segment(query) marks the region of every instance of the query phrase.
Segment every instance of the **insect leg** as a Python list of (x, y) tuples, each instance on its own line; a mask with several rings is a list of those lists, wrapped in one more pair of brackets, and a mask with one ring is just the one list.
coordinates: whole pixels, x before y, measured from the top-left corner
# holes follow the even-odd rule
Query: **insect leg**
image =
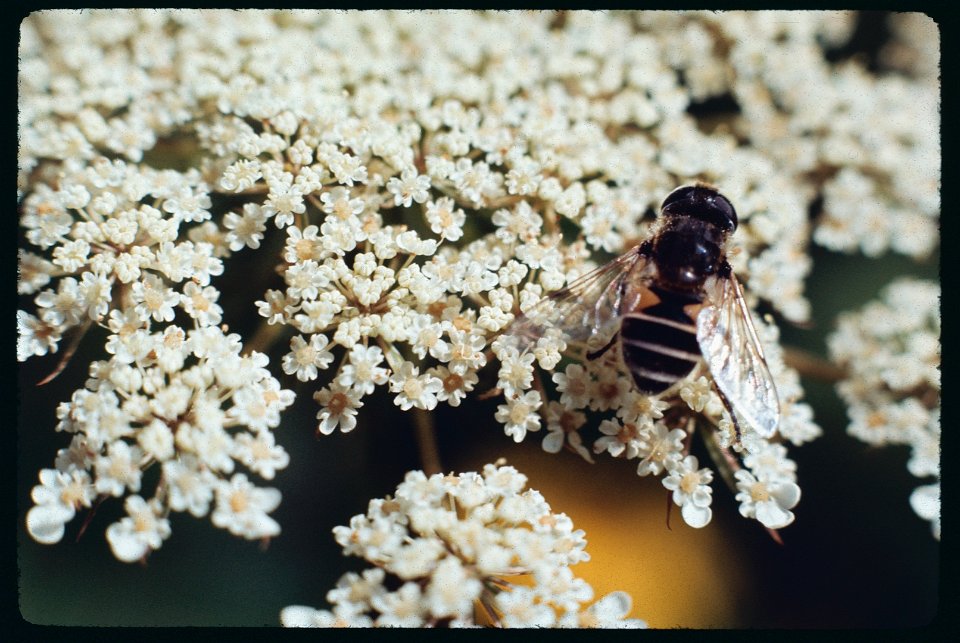
[(586, 358), (591, 361), (597, 359), (613, 346), (618, 338), (618, 334), (614, 334), (614, 335), (604, 346), (597, 350), (586, 353)]
[(742, 444), (741, 436), (742, 437), (740, 426), (733, 408), (729, 400), (716, 384), (714, 382), (714, 389), (718, 394), (726, 410), (727, 410), (733, 424), (735, 432), (737, 444)]

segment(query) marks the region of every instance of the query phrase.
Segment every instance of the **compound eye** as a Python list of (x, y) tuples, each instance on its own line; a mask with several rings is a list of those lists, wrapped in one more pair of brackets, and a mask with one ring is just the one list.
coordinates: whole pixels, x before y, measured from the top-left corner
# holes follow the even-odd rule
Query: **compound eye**
[(672, 191), (664, 200), (661, 206), (661, 211), (666, 210), (678, 203), (692, 200), (694, 191), (698, 188), (694, 186), (682, 186)]
[(720, 226), (731, 232), (737, 229), (738, 223), (738, 218), (735, 210), (731, 202), (719, 192), (715, 192), (713, 196), (709, 200), (722, 222)]
[(731, 202), (714, 188), (703, 184), (691, 186), (685, 186), (675, 189), (665, 198), (661, 208), (661, 213), (666, 216), (689, 216), (712, 223), (727, 232), (732, 232), (737, 228), (738, 220), (735, 210)]

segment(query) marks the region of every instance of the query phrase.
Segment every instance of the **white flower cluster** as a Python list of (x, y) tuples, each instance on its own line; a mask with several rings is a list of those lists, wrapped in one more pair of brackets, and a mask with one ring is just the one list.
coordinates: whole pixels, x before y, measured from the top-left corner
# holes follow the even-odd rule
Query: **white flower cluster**
[[(110, 360), (92, 363), (87, 385), (58, 407), (58, 430), (73, 434), (70, 446), (58, 452), (54, 468), (40, 471), (40, 484), (32, 489), (35, 505), (27, 512), (26, 525), (31, 536), (43, 544), (57, 543), (64, 536), (65, 526), (82, 509), (95, 509), (102, 499), (125, 496), (128, 516), (109, 526), (105, 534), (115, 556), (124, 562), (135, 562), (159, 547), (170, 534), (170, 512), (187, 512), (196, 517), (211, 516), (212, 524), (248, 539), (265, 539), (279, 534), (281, 526), (268, 516), (281, 502), (278, 489), (254, 487), (245, 473), (235, 471), (238, 463), (268, 481), (289, 463), (289, 455), (275, 441), (272, 429), (278, 425), (281, 412), (293, 402), (293, 392), (282, 389), (266, 368), (267, 358), (259, 352), (241, 356), (239, 337), (211, 327), (185, 332), (175, 325), (154, 333), (114, 311), (110, 318), (118, 327), (107, 343), (117, 351)], [(145, 483), (144, 474), (149, 468), (159, 468), (160, 478), (149, 501), (139, 495)]]
[[(858, 62), (829, 62), (825, 48), (845, 42), (854, 16), (843, 12), (564, 12), (434, 12), (180, 11), (42, 11), (21, 24), (18, 116), (20, 220), (29, 249), (20, 250), (20, 294), (33, 297), (34, 312), (19, 311), (19, 359), (56, 352), (65, 333), (97, 323), (110, 326), (114, 358), (125, 366), (159, 358), (125, 345), (124, 336), (185, 315), (197, 330), (221, 324), (220, 294), (209, 282), (223, 271), (222, 259), (243, 248), (260, 249), (271, 219), (287, 240), (278, 268), (283, 284), (264, 293), (257, 305), (266, 322), (293, 332), (281, 369), (302, 382), (317, 381), (318, 432), (352, 431), (365, 397), (385, 386), (402, 410), (457, 406), (478, 384), (498, 336), (520, 311), (597, 265), (591, 253), (619, 253), (650, 233), (650, 212), (675, 186), (702, 179), (718, 186), (737, 206), (740, 222), (729, 258), (754, 303), (763, 298), (790, 322), (810, 318), (802, 283), (811, 266), (806, 250), (811, 238), (832, 249), (925, 255), (936, 245), (939, 169), (937, 81), (925, 62), (903, 65), (913, 76), (869, 74)], [(546, 336), (527, 354), (498, 350), (498, 387), (506, 396), (495, 417), (517, 442), (546, 423), (545, 449), (554, 453), (565, 446), (591, 460), (580, 433), (589, 412), (608, 413), (592, 451), (640, 459), (640, 474), (663, 474), (690, 525), (707, 524), (712, 473), (686, 457), (689, 408), (721, 428), (721, 446), (732, 445), (732, 430), (706, 380), (690, 379), (673, 398), (638, 396), (615, 363), (577, 364), (559, 337)], [(796, 498), (790, 461), (781, 455), (775, 474), (747, 466), (761, 489), (741, 475), (742, 511), (769, 526), (788, 524)], [(784, 406), (780, 435), (796, 445), (817, 436), (795, 374), (778, 363), (776, 328), (763, 330)], [(895, 29), (900, 44), (922, 49), (916, 29), (901, 21)], [(731, 113), (700, 115), (713, 98), (733, 103)], [(552, 370), (559, 401), (546, 398), (542, 372)], [(770, 446), (745, 435), (745, 451), (756, 457)], [(752, 506), (769, 495), (777, 511)]]
[(281, 622), (288, 627), (467, 627), (490, 625), (501, 627), (647, 627), (643, 620), (626, 618), (632, 606), (629, 594), (615, 591), (584, 607), (595, 596), (590, 584), (574, 576), (569, 566), (589, 559), (582, 530), (575, 530), (567, 515), (554, 513), (538, 491), (526, 488), (527, 478), (511, 466), (485, 465), (483, 472), (427, 476), (418, 471), (408, 473), (393, 497), (371, 500), (367, 513), (352, 517), (349, 526), (335, 527), (334, 533), (345, 554), (359, 556), (374, 565), (360, 574), (348, 572), (326, 596), (333, 610), (290, 605), (281, 611)]
[[(939, 84), (935, 69), (940, 37), (933, 19), (921, 14), (899, 14), (892, 19), (895, 33), (903, 34), (895, 43), (920, 52), (916, 77), (869, 73), (860, 62), (830, 63), (824, 55), (824, 47), (844, 42), (853, 24), (853, 14), (836, 12), (730, 12), (717, 15), (641, 12), (636, 22), (667, 34), (674, 46), (668, 56), (675, 68), (682, 69), (694, 99), (730, 93), (741, 112), (731, 123), (735, 133), (764, 155), (760, 158), (728, 157), (731, 163), (749, 162), (760, 167), (733, 173), (735, 179), (718, 183), (739, 208), (758, 214), (758, 234), (805, 235), (806, 230), (767, 230), (770, 218), (781, 222), (799, 208), (812, 208), (816, 195), (823, 198), (812, 239), (829, 249), (877, 256), (889, 250), (919, 258), (927, 256), (938, 244), (940, 153)], [(776, 277), (764, 277), (772, 267), (768, 252), (750, 262), (751, 289), (761, 296), (795, 298), (794, 292), (783, 288), (792, 269), (805, 274), (808, 268), (802, 261), (791, 269), (789, 257), (778, 257), (775, 267), (788, 272)], [(698, 171), (704, 155), (691, 153), (679, 156)], [(763, 173), (760, 190), (752, 186), (751, 171)], [(780, 188), (779, 178), (786, 178), (801, 190)], [(773, 244), (784, 252), (795, 252), (796, 244)], [(777, 280), (779, 288), (768, 290), (762, 285), (765, 279)], [(803, 318), (783, 307), (784, 314), (792, 319)], [(741, 194), (736, 178), (748, 181)]]
[[(631, 388), (631, 376), (616, 357), (580, 363), (572, 362), (551, 376), (560, 399), (548, 401), (545, 414), (548, 432), (543, 441), (544, 451), (557, 452), (564, 446), (592, 463), (592, 458), (578, 431), (586, 424), (586, 411), (603, 418), (599, 425), (600, 436), (593, 442), (592, 453), (638, 460), (637, 474), (662, 476), (662, 484), (670, 490), (685, 522), (696, 529), (710, 523), (713, 470), (699, 467), (698, 459), (688, 453), (694, 429), (700, 426), (710, 448), (718, 447), (725, 456), (716, 458), (715, 464), (736, 480), (741, 514), (758, 520), (767, 528), (778, 529), (793, 523), (794, 515), (790, 510), (799, 502), (800, 490), (796, 484), (795, 463), (787, 457), (786, 447), (746, 430), (738, 443), (732, 423), (707, 376), (691, 378), (657, 396), (647, 396)], [(803, 394), (796, 372), (784, 366), (776, 340), (778, 334), (775, 327), (762, 324), (757, 328), (771, 349), (766, 356), (781, 397), (780, 437), (798, 445), (818, 437), (822, 431), (812, 420), (812, 409), (797, 399)], [(541, 395), (536, 391), (528, 391), (500, 405), (497, 415), (518, 442), (527, 430), (539, 430)], [(506, 367), (523, 359), (500, 353)], [(530, 358), (526, 378), (528, 388), (534, 367)], [(743, 462), (728, 451), (729, 447), (743, 454)], [(768, 503), (758, 510), (757, 502)], [(501, 369), (501, 386), (505, 379)]]
[(879, 301), (873, 301), (856, 313), (846, 313), (839, 318), (837, 330), (830, 336), (828, 343), (832, 358), (847, 369), (847, 376), (836, 388), (847, 405), (850, 422), (847, 432), (870, 445), (909, 445), (912, 454), (907, 464), (909, 472), (919, 478), (936, 478), (936, 482), (916, 488), (911, 498), (911, 505), (920, 517), (930, 521), (935, 538), (940, 536), (940, 335), (939, 284), (913, 279), (901, 279), (889, 285), (882, 293)]
[[(546, 15), (444, 14), (323, 15), (317, 24), (306, 19), (285, 31), (285, 47), (299, 50), (299, 38), (321, 42), (315, 63), (332, 89), (319, 88), (308, 64), (280, 77), (254, 82), (249, 60), (230, 81), (211, 78), (221, 115), (199, 128), (204, 147), (223, 161), (222, 191), (266, 194), (263, 205), (246, 205), (243, 214), (261, 226), (271, 217), (288, 235), (282, 270), (286, 289), (270, 291), (258, 305), (264, 318), (296, 330), (282, 368), (304, 382), (318, 379), (325, 368), (335, 372), (317, 393), (319, 433), (353, 430), (364, 397), (387, 385), (400, 409), (433, 410), (440, 401), (456, 406), (477, 384), (492, 339), (545, 292), (558, 288), (590, 268), (589, 251), (617, 252), (647, 231), (643, 213), (680, 181), (693, 177), (711, 178), (737, 199), (743, 227), (733, 259), (758, 296), (767, 296), (788, 318), (806, 319), (809, 308), (801, 293), (809, 262), (802, 253), (808, 238), (805, 192), (779, 177), (764, 156), (722, 133), (703, 135), (684, 110), (689, 104), (675, 71), (693, 63), (668, 59), (673, 48), (643, 32), (643, 24), (580, 13), (570, 14), (564, 30), (551, 30)], [(547, 424), (543, 448), (556, 453), (565, 445), (591, 460), (578, 430), (587, 423), (582, 409), (617, 412), (619, 420), (605, 420), (593, 451), (640, 458), (639, 472), (680, 476), (687, 445), (661, 418), (676, 399), (649, 400), (630, 391), (629, 377), (608, 362), (592, 372), (575, 363), (553, 377), (562, 396), (558, 403), (531, 389), (539, 372), (557, 367), (566, 348), (557, 337), (543, 337), (531, 353), (493, 349), (500, 362), (497, 386), (506, 397), (494, 416), (516, 442)], [(819, 434), (801, 397), (795, 372), (778, 369), (786, 404), (782, 435), (798, 444)], [(356, 92), (340, 92), (358, 73), (335, 50), (339, 42), (366, 42), (373, 30), (383, 38), (361, 54), (379, 81)], [(674, 494), (690, 524), (701, 527), (710, 521), (708, 471), (694, 494)], [(760, 512), (761, 521), (772, 528), (788, 525), (799, 493), (780, 495), (782, 515)], [(470, 242), (457, 245), (469, 220), (494, 229)], [(564, 242), (560, 227), (574, 221), (580, 232), (573, 242)], [(689, 28), (693, 48), (707, 34)], [(648, 130), (645, 136), (630, 129), (636, 119)], [(565, 54), (590, 43), (585, 55)], [(628, 49), (600, 43), (634, 42)], [(713, 424), (720, 420), (719, 405), (713, 404)], [(627, 72), (647, 68), (652, 77)], [(668, 425), (683, 424), (674, 412)]]
[(98, 156), (88, 161), (72, 158), (61, 165), (53, 187), (44, 182), (35, 183), (23, 203), (20, 221), (29, 245), (48, 256), (21, 248), (18, 293), (33, 296), (38, 315), (19, 312), (18, 360), (57, 352), (62, 336), (72, 329), (108, 323), (108, 313), (124, 311), (123, 318), (109, 318), (118, 325), (132, 324), (138, 327), (173, 321), (178, 308), (183, 311), (196, 327), (214, 326), (222, 322), (218, 291), (209, 284), (212, 277), (223, 273), (222, 257), (229, 253), (212, 222), (192, 229), (187, 238), (184, 223), (208, 221), (211, 215), (209, 190), (196, 169), (183, 173), (146, 167)]

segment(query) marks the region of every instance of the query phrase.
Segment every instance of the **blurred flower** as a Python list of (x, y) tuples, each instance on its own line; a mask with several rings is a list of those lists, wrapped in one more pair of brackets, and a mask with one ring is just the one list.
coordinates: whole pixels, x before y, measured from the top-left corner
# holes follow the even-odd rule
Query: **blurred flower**
[(934, 534), (939, 538), (939, 492), (935, 504), (930, 489), (939, 489), (940, 463), (940, 297), (941, 287), (936, 283), (911, 279), (900, 279), (886, 287), (878, 300), (870, 302), (859, 311), (840, 315), (835, 332), (827, 339), (831, 357), (847, 370), (847, 377), (837, 385), (837, 391), (847, 404), (850, 421), (847, 433), (871, 445), (904, 444), (911, 446), (912, 454), (907, 466), (912, 474), (920, 478), (937, 477), (937, 484), (919, 487), (911, 498), (911, 505), (919, 516), (932, 522)]
[(486, 624), (502, 627), (646, 627), (643, 621), (628, 618), (630, 597), (617, 591), (583, 607), (595, 597), (591, 585), (573, 576), (570, 566), (588, 559), (582, 530), (574, 530), (568, 516), (554, 513), (536, 490), (525, 490), (527, 478), (511, 466), (486, 465), (482, 474), (472, 473), (427, 476), (418, 471), (408, 473), (393, 497), (371, 500), (367, 514), (354, 516), (348, 526), (335, 527), (334, 534), (346, 554), (360, 556), (375, 566), (360, 573), (347, 573), (327, 595), (332, 610), (289, 605), (280, 612), (281, 623), (289, 627), (399, 627), (469, 627)]

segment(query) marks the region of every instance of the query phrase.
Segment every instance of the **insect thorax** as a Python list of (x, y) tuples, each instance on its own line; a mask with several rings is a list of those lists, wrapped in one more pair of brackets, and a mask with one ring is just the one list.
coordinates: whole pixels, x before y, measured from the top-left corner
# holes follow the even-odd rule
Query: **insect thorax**
[(680, 292), (700, 292), (707, 278), (715, 274), (723, 261), (724, 232), (710, 223), (690, 217), (675, 217), (657, 235), (652, 244), (652, 259), (658, 271), (657, 282), (664, 289)]

